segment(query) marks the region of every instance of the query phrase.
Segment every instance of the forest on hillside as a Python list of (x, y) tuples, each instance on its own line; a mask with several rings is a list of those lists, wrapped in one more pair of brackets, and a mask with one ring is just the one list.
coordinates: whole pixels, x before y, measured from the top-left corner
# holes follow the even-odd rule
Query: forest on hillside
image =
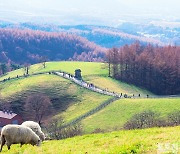
[[(57, 33), (53, 32), (47, 32), (28, 30), (29, 29), (23, 30), (15, 29), (11, 28), (13, 29), (0, 29), (0, 63), (13, 63), (20, 64), (31, 63), (29, 64), (37, 63), (41, 61), (46, 58), (46, 60), (52, 61), (57, 60), (69, 60), (74, 59), (79, 55), (83, 53), (91, 53), (91, 54), (87, 54), (84, 58), (85, 60), (90, 61), (102, 61), (103, 54), (106, 49), (99, 46), (93, 43), (82, 37), (75, 35), (62, 32)], [(89, 55), (91, 55), (91, 57), (86, 57)]]
[(160, 47), (151, 45), (143, 46), (137, 42), (131, 45), (126, 45), (120, 48), (113, 48), (108, 51), (107, 56), (108, 65), (109, 71), (109, 75), (116, 79), (145, 88), (156, 94), (163, 95), (169, 95), (180, 94), (180, 47), (176, 46), (168, 46)]
[(21, 68), (23, 66), (13, 63), (0, 63), (0, 75), (3, 75), (8, 72)]

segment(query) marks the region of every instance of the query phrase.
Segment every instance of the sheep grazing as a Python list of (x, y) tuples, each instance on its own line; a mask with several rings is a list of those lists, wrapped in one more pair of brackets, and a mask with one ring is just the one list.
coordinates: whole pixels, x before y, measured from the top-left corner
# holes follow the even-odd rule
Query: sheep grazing
[(41, 142), (41, 141), (38, 135), (37, 135), (29, 128), (25, 126), (19, 125), (13, 125), (9, 124), (11, 125), (7, 125), (2, 128), (1, 135), (1, 147), (0, 151), (2, 151), (2, 149), (6, 142), (7, 147), (8, 145), (8, 150), (9, 150), (11, 145), (14, 144), (21, 144), (21, 146), (24, 144), (30, 144), (34, 146), (35, 145), (39, 146)]
[(41, 129), (40, 125), (36, 122), (32, 121), (26, 121), (21, 124), (21, 125), (31, 128), (40, 138), (43, 142), (45, 140), (45, 136)]

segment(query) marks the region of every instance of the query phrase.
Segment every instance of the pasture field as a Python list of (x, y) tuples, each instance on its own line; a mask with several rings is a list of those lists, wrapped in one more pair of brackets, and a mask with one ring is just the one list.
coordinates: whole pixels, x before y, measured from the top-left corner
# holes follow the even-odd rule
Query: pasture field
[[(47, 141), (43, 142), (41, 146), (39, 147), (28, 145), (23, 145), (22, 149), (19, 145), (12, 145), (11, 149), (12, 150), (8, 151), (5, 145), (1, 153), (12, 154), (50, 154), (59, 154), (63, 153), (64, 154), (86, 154), (84, 153), (93, 154), (121, 154), (140, 153), (155, 154), (159, 152), (170, 153), (176, 153), (180, 152), (180, 132), (179, 134), (180, 127), (169, 127), (167, 128), (153, 128), (140, 130), (122, 131), (100, 134), (94, 134), (79, 136), (62, 140), (56, 141), (55, 140), (51, 141)], [(169, 146), (169, 148), (166, 147)]]
[[(54, 108), (56, 108), (56, 112), (53, 116), (62, 116), (65, 120), (65, 122), (69, 122), (86, 113), (90, 110), (97, 107), (99, 105), (110, 98), (110, 96), (101, 95), (81, 87), (68, 80), (58, 76), (47, 74), (43, 74), (39, 75), (31, 76), (24, 78), (18, 78), (4, 82), (0, 82), (0, 96), (7, 101), (14, 102), (20, 99), (22, 104), (28, 96), (36, 93), (40, 92), (47, 95), (52, 99)], [(90, 133), (99, 128), (105, 131), (109, 131), (122, 129), (124, 123), (128, 120), (135, 114), (141, 112), (145, 110), (150, 110), (158, 112), (163, 116), (165, 116), (169, 113), (180, 108), (180, 98), (168, 98), (146, 99), (140, 98), (142, 99), (121, 99), (112, 103), (102, 110), (86, 118), (81, 122), (83, 126), (83, 133)], [(80, 68), (82, 71), (83, 79), (87, 81), (92, 83), (102, 88), (107, 88), (112, 91), (125, 93), (130, 94), (136, 94), (141, 93), (141, 95), (146, 94), (152, 95), (151, 93), (134, 86), (123, 83), (108, 77), (108, 72), (103, 63), (77, 62), (47, 62), (45, 69), (42, 64), (37, 64), (30, 66), (30, 74), (41, 72), (46, 72), (56, 70), (60, 70), (74, 74), (73, 73), (76, 68)], [(15, 77), (18, 75), (23, 75), (24, 71), (23, 69), (10, 72), (5, 76), (1, 77), (0, 80), (4, 78), (11, 77)]]
[[(90, 153), (94, 154), (105, 153), (109, 153), (113, 154), (120, 153), (126, 154), (133, 153), (157, 153), (158, 147), (158, 142), (161, 147), (164, 145), (176, 145), (180, 146), (180, 127), (157, 128), (153, 128), (141, 130), (129, 130), (131, 131), (122, 130), (123, 126), (133, 115), (147, 110), (151, 110), (160, 113), (161, 117), (165, 117), (172, 112), (180, 109), (180, 98), (140, 98), (136, 99), (132, 98), (120, 99), (110, 104), (98, 112), (82, 120), (81, 124), (83, 128), (83, 134), (90, 134), (57, 141), (47, 141), (43, 142), (41, 147), (37, 147), (29, 145), (24, 145), (21, 149), (19, 145), (13, 145), (11, 150), (7, 152), (7, 147), (4, 147), (2, 153), (25, 154), (53, 154)], [(56, 110), (52, 116), (62, 116), (67, 123), (95, 108), (111, 97), (96, 93), (83, 88), (64, 78), (51, 74), (44, 74), (31, 76), (30, 74), (53, 71), (64, 71), (73, 74), (75, 69), (80, 68), (82, 72), (83, 79), (101, 88), (107, 88), (108, 90), (120, 93), (125, 93), (130, 95), (134, 94), (137, 95), (140, 93), (142, 97), (147, 95), (154, 96), (153, 94), (143, 89), (113, 79), (108, 77), (108, 71), (105, 64), (101, 63), (79, 62), (47, 62), (44, 69), (42, 64), (31, 65), (29, 70), (30, 76), (21, 78), (17, 78), (0, 83), (0, 98), (8, 102), (19, 103), (17, 106), (20, 110), (26, 98), (31, 95), (40, 92), (50, 97), (52, 101), (53, 106)], [(0, 80), (10, 77), (16, 77), (24, 74), (24, 69), (21, 69), (7, 73), (7, 75), (0, 77)], [(109, 132), (110, 133), (91, 134), (95, 129), (100, 129), (105, 132)], [(172, 151), (167, 151), (167, 153), (172, 153)], [(111, 131), (118, 130), (115, 132)]]
[(5, 99), (6, 101), (15, 102), (20, 99), (19, 103), (23, 103), (27, 97), (33, 94), (40, 93), (42, 93), (48, 96), (52, 99), (53, 105), (57, 112), (57, 116), (58, 116), (62, 115), (66, 121), (69, 121), (82, 114), (87, 112), (92, 109), (96, 107), (104, 101), (110, 98), (109, 96), (102, 95), (83, 88), (75, 84), (68, 80), (58, 76), (53, 75), (43, 74), (44, 75), (31, 76), (26, 78), (18, 79), (11, 80), (6, 82), (0, 83), (0, 90), (1, 98)]
[(134, 115), (141, 112), (149, 110), (159, 113), (162, 118), (167, 116), (170, 113), (180, 109), (180, 98), (162, 98), (152, 99), (148, 98), (150, 99), (121, 99), (114, 102), (99, 112), (83, 120), (82, 123), (84, 127), (86, 133), (89, 133), (98, 128), (99, 128), (105, 131), (119, 130), (122, 129), (124, 124)]
[[(107, 64), (103, 63), (89, 62), (74, 62), (66, 61), (64, 62), (47, 62), (46, 64), (46, 68), (43, 67), (42, 63), (33, 65), (29, 67), (29, 74), (44, 72), (53, 71), (60, 71), (58, 70), (64, 71), (68, 73), (74, 74), (75, 69), (79, 68), (82, 72), (82, 76), (84, 80), (94, 84), (95, 85), (99, 87), (104, 89), (106, 88), (111, 91), (118, 92), (116, 93), (121, 93), (125, 94), (125, 93), (130, 95), (134, 94), (136, 95), (141, 94), (142, 96), (146, 96), (148, 93), (151, 97), (153, 95), (152, 93), (148, 91), (137, 87), (133, 85), (130, 85), (126, 83), (115, 80), (109, 77), (108, 78), (108, 73)], [(0, 80), (2, 80), (11, 77), (16, 77), (17, 75), (21, 76), (25, 73), (25, 69), (23, 67), (22, 69), (16, 70), (8, 73), (0, 78)]]

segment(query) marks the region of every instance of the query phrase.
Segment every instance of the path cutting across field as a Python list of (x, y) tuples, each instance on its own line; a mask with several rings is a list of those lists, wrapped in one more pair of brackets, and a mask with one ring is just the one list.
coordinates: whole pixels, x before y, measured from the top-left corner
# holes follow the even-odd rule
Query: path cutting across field
[(153, 96), (147, 95), (147, 97), (142, 97), (140, 93), (140, 96), (134, 96), (132, 95), (130, 96), (126, 94), (113, 92), (111, 91), (106, 90), (108, 89), (103, 89), (94, 85), (91, 83), (89, 83), (83, 80), (79, 80), (72, 75), (68, 73), (64, 72), (53, 72), (53, 74), (60, 76), (64, 78), (72, 81), (80, 86), (95, 92), (106, 95), (111, 96), (122, 98), (169, 98), (180, 97), (180, 95), (173, 95), (159, 96), (159, 95), (157, 96)]
[(0, 83), (2, 83), (10, 80), (24, 78), (31, 76), (33, 76), (45, 74), (53, 74), (64, 78), (70, 80), (78, 85), (82, 87), (98, 93), (105, 95), (121, 98), (173, 98), (180, 97), (180, 95), (174, 95), (158, 96), (160, 95), (156, 96), (152, 96), (148, 95), (145, 97), (140, 94), (140, 96), (126, 95), (128, 94), (123, 93), (119, 93), (107, 90), (108, 89), (103, 89), (94, 85), (95, 84), (89, 83), (83, 80), (79, 80), (72, 75), (72, 74), (62, 71), (53, 71), (49, 72), (50, 71), (46, 72), (35, 73), (28, 75), (24, 75), (11, 78), (10, 77), (6, 79), (0, 81)]
[[(146, 98), (148, 97), (128, 95), (125, 94), (113, 92), (106, 89), (105, 89), (98, 87), (91, 83), (87, 82), (83, 80), (79, 80), (72, 75), (72, 74), (59, 70), (60, 71), (52, 71), (35, 73), (28, 75), (24, 75), (11, 78), (8, 78), (4, 80), (0, 81), (1, 83), (11, 81), (9, 80), (14, 80), (26, 78), (32, 76), (36, 76), (44, 74), (49, 75), (53, 74), (54, 75), (64, 78), (71, 81), (76, 84), (82, 87), (92, 91), (98, 93), (105, 95), (112, 96), (111, 98), (101, 103), (101, 104), (85, 113), (75, 118), (71, 121), (62, 126), (63, 127), (65, 127), (73, 125), (80, 122), (84, 119), (100, 111), (117, 100), (120, 99), (132, 98), (130, 99), (139, 98)], [(165, 98), (180, 97), (180, 96), (176, 95), (172, 96), (150, 96), (148, 95), (149, 98)], [(126, 97), (124, 96), (126, 95)]]
[(89, 83), (83, 80), (79, 80), (70, 74), (68, 74), (64, 72), (53, 72), (53, 74), (57, 75), (72, 81), (82, 87), (98, 93), (110, 96), (118, 97), (120, 98), (121, 96), (122, 95), (114, 92), (107, 91), (106, 89), (102, 89), (98, 87), (97, 87), (91, 83)]

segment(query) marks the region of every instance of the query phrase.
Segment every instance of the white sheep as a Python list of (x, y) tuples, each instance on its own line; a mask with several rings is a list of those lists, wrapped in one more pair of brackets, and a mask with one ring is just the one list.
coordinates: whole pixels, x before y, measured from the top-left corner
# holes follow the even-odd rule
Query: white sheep
[(30, 144), (34, 146), (35, 145), (39, 146), (41, 142), (41, 141), (38, 135), (37, 135), (29, 128), (25, 126), (19, 125), (14, 125), (11, 124), (7, 125), (2, 128), (1, 135), (1, 147), (0, 151), (2, 151), (2, 149), (6, 142), (7, 147), (8, 145), (8, 150), (9, 150), (11, 145), (14, 144), (21, 144), (21, 146), (24, 144)]
[(45, 136), (41, 129), (40, 125), (36, 122), (32, 121), (26, 121), (21, 124), (21, 125), (31, 128), (40, 138), (43, 142), (45, 140)]

